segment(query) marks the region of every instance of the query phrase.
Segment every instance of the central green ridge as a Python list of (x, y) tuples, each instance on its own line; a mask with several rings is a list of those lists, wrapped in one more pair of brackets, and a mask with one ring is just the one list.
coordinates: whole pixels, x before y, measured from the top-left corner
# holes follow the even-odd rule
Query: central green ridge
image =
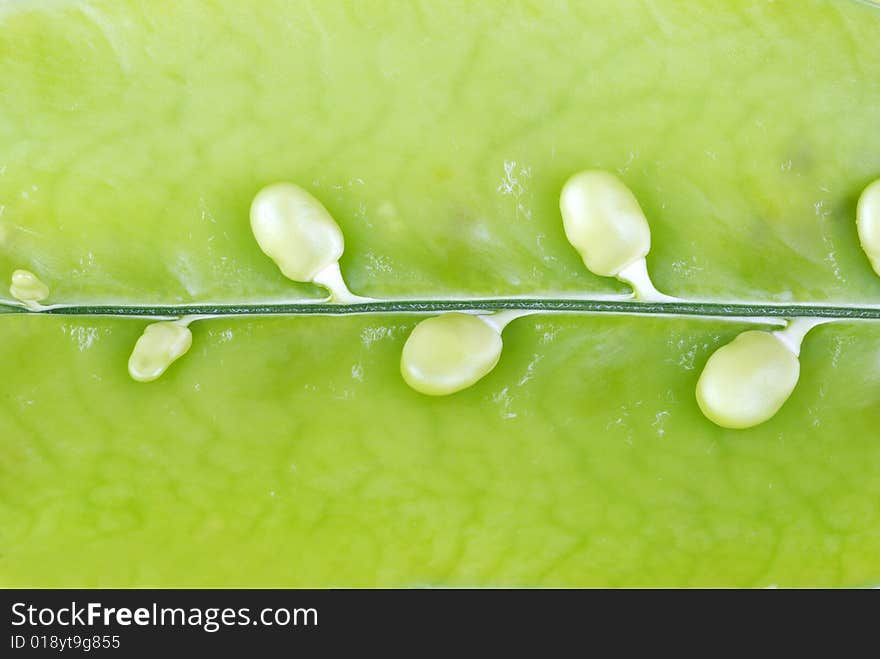
[(745, 317), (814, 317), (874, 320), (880, 319), (880, 307), (870, 306), (696, 302), (634, 302), (619, 300), (528, 298), (512, 298), (423, 300), (393, 300), (346, 304), (298, 303), (278, 303), (122, 306), (118, 305), (60, 305), (37, 312), (29, 311), (19, 306), (0, 305), (0, 313), (24, 313), (54, 315), (85, 315), (159, 317), (189, 315), (223, 316), (254, 315), (346, 315), (353, 314), (424, 313), (451, 311), (486, 311), (510, 309), (557, 312), (617, 314), (652, 314), (740, 318)]
[[(878, 316), (874, 194), (859, 198), (880, 174), (880, 8), (846, 0), (686, 2), (389, 2), (54, 0), (0, 4), (0, 494), (0, 584), (7, 586), (669, 586), (866, 586), (880, 584), (880, 338)], [(802, 316), (840, 319), (812, 329), (800, 352), (798, 385), (773, 418), (748, 429), (725, 429), (706, 419), (694, 398), (696, 384), (712, 355), (764, 321)], [(612, 172), (634, 192), (652, 230), (647, 266), (658, 289), (683, 301), (630, 301), (626, 284), (588, 272), (560, 222), (560, 192), (571, 175), (587, 168)], [(248, 220), (251, 202), (264, 184), (294, 180), (336, 220), (346, 240), (340, 266), (352, 291), (376, 300), (325, 305), (321, 281), (291, 282), (254, 239)], [(503, 356), (484, 378), (450, 396), (422, 396), (400, 377), (402, 347), (426, 313), (536, 310), (505, 328)], [(150, 321), (193, 314), (189, 352), (149, 385), (130, 378), (127, 362)], [(34, 307), (25, 310), (5, 289), (16, 270), (23, 295)]]

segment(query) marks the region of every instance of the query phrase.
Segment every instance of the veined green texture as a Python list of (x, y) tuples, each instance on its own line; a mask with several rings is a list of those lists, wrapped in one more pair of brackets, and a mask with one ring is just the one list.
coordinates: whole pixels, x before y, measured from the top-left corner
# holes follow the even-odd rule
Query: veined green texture
[(282, 299), (314, 289), (289, 285), (250, 239), (246, 219), (251, 198), (264, 184), (279, 180), (302, 181), (341, 225), (348, 249), (341, 262), (352, 290), (374, 297), (523, 294), (623, 290), (622, 286), (586, 273), (559, 226), (558, 193), (570, 173), (589, 167), (614, 171), (634, 191), (651, 224), (654, 245), (648, 264), (659, 289), (686, 298), (880, 301), (880, 290), (851, 230), (858, 195), (880, 168), (880, 86), (876, 7), (845, 1), (768, 2), (731, 0), (709, 7), (684, 1), (471, 3), (301, 2), (60, 1), (7, 3), (0, 28), (3, 231), (0, 272), (25, 267), (50, 283), (58, 300), (155, 302)]
[(728, 323), (646, 318), (522, 318), (505, 329), (505, 356), (482, 382), (451, 397), (430, 398), (412, 391), (399, 376), (400, 350), (416, 319), (360, 317), (235, 319), (193, 324), (194, 348), (160, 379), (147, 385), (131, 381), (124, 365), (143, 326), (136, 319), (2, 318), (4, 476), (0, 484), (3, 544), (2, 571), (5, 584), (352, 585), (766, 585), (876, 584), (880, 447), (876, 435), (880, 371), (864, 363), (880, 354), (880, 340), (870, 324), (816, 328), (801, 356), (801, 382), (785, 406), (769, 422), (747, 431), (722, 430), (703, 418), (692, 396), (703, 361), (742, 329)]
[[(267, 181), (298, 180), (327, 207), (346, 235), (343, 271), (354, 292), (379, 298), (451, 298), (620, 293), (624, 285), (589, 274), (565, 239), (558, 212), (558, 192), (570, 173), (589, 167), (616, 172), (637, 197), (652, 227), (649, 268), (659, 290), (690, 299), (860, 306), (880, 303), (880, 287), (854, 229), (857, 196), (880, 171), (879, 10), (856, 2), (420, 3), (18, 2), (5, 5), (0, 20), (0, 272), (28, 269), (51, 287), (51, 302), (154, 305), (283, 301), (321, 292), (286, 280), (253, 242), (247, 220), (251, 198)], [(144, 320), (16, 315), (0, 316), (0, 443), (0, 580), (6, 585), (863, 585), (880, 583), (879, 441), (880, 349), (874, 323), (825, 325), (811, 333), (801, 354), (801, 383), (776, 417), (749, 431), (725, 431), (704, 420), (692, 398), (696, 378), (710, 353), (745, 329), (729, 322), (659, 317), (539, 316), (521, 319), (505, 330), (504, 358), (474, 387), (443, 400), (418, 396), (398, 376), (400, 350), (414, 316), (219, 319), (194, 323), (190, 355), (149, 386), (130, 381), (124, 367)]]

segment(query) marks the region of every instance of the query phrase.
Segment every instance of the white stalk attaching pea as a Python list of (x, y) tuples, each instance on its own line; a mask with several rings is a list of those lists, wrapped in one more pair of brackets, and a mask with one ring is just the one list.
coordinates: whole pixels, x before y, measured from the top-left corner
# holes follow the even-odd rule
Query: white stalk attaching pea
[(566, 237), (579, 253), (588, 269), (599, 276), (615, 277), (631, 285), (638, 301), (671, 301), (676, 299), (657, 291), (648, 274), (646, 258), (651, 246), (650, 229), (646, 218), (636, 198), (621, 180), (606, 171), (586, 170), (571, 176), (563, 186), (560, 197), (560, 207)]
[(470, 387), (491, 372), (500, 358), (503, 345), (501, 335), (504, 328), (513, 320), (534, 312), (522, 310), (509, 310), (493, 314), (481, 315), (452, 312), (424, 320), (415, 327), (403, 347), (400, 365), (401, 373), (407, 384), (415, 390), (426, 395), (439, 396), (448, 395)]
[(880, 178), (866, 187), (860, 197), (857, 207), (857, 228), (861, 246), (868, 257), (875, 272), (880, 276)]
[(192, 346), (192, 333), (188, 326), (197, 317), (187, 317), (172, 321), (161, 321), (148, 325), (137, 341), (128, 362), (128, 369), (131, 377), (140, 382), (149, 382), (158, 379), (172, 363), (184, 355)]
[(681, 299), (663, 293), (657, 290), (650, 277), (647, 268), (647, 263), (645, 258), (641, 258), (622, 269), (617, 275), (618, 279), (632, 286), (635, 299), (644, 302), (667, 302), (680, 301)]
[(313, 283), (326, 287), (330, 294), (330, 301), (340, 303), (363, 302), (369, 299), (351, 294), (343, 279), (337, 262), (344, 252), (344, 239), (341, 229), (330, 214), (320, 202), (304, 189), (291, 183), (275, 183), (260, 190), (253, 200), (250, 209), (250, 222), (253, 233), (262, 251), (275, 261), (282, 273), (290, 279), (298, 282)]
[(40, 302), (49, 297), (49, 287), (41, 281), (34, 273), (29, 270), (16, 270), (12, 275), (12, 282), (9, 287), (9, 294), (28, 308), (34, 311), (39, 311), (45, 308)]
[(820, 324), (827, 323), (830, 319), (800, 318), (792, 321), (785, 330), (770, 332), (755, 330), (743, 332), (730, 343), (718, 349), (709, 359), (697, 383), (696, 398), (701, 411), (710, 420), (723, 428), (742, 429), (755, 426), (772, 418), (789, 398), (797, 383), (800, 371), (799, 357), (802, 341), (809, 331)]
[(803, 341), (808, 333), (817, 326), (834, 322), (834, 319), (820, 318), (801, 317), (789, 321), (785, 329), (780, 330), (773, 332), (773, 335), (785, 345), (795, 356), (799, 357)]
[(339, 263), (337, 262), (327, 266), (319, 272), (313, 277), (312, 282), (325, 288), (329, 291), (330, 295), (329, 301), (334, 303), (343, 304), (361, 303), (374, 301), (373, 298), (359, 296), (351, 292), (345, 282), (340, 269)]

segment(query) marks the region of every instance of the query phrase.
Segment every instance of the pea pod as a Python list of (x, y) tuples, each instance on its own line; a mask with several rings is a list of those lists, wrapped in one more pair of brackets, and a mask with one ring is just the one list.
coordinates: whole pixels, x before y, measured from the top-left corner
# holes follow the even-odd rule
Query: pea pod
[[(401, 6), (330, 2), (188, 3), (169, 20), (165, 3), (63, 1), (5, 4), (0, 11), (0, 273), (29, 270), (50, 288), (49, 308), (30, 314), (4, 287), (0, 320), (0, 444), (7, 459), (0, 480), (0, 523), (5, 541), (0, 573), (5, 585), (400, 585), (661, 586), (877, 585), (878, 344), (875, 320), (865, 319), (880, 302), (880, 284), (856, 232), (857, 198), (880, 175), (878, 14), (871, 3), (722, 1), (700, 11), (681, 3), (475, 3), (465, 13), (452, 4)], [(725, 429), (705, 419), (693, 394), (710, 355), (745, 331), (775, 332), (790, 316), (760, 314), (780, 307), (810, 315), (815, 306), (851, 315), (810, 335), (801, 352), (799, 383), (774, 417), (750, 429)], [(566, 238), (558, 204), (565, 180), (585, 168), (609, 172), (631, 189), (651, 227), (646, 267), (659, 290), (686, 302), (633, 300), (628, 283), (592, 273)], [(449, 397), (416, 396), (400, 376), (401, 349), (424, 314), (496, 312), (498, 299), (551, 306), (505, 328), (503, 355), (489, 374)], [(311, 283), (290, 280), (260, 248), (248, 223), (254, 194), (275, 181), (292, 181), (324, 206), (346, 237), (339, 265), (353, 291), (383, 302), (342, 304)], [(152, 386), (132, 381), (125, 366), (146, 324), (219, 311), (191, 326), (193, 347)], [(601, 312), (643, 303), (645, 313)]]

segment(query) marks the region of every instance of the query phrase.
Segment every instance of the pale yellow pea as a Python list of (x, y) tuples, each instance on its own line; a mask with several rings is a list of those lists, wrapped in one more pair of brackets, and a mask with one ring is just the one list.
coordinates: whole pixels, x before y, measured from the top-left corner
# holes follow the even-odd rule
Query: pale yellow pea
[(875, 272), (880, 276), (880, 178), (866, 187), (859, 199), (857, 207), (857, 227), (861, 245), (864, 251), (868, 257)]
[(185, 354), (190, 348), (192, 344), (192, 334), (189, 328), (177, 321), (162, 321), (147, 326), (142, 336), (138, 338), (131, 355), (128, 364), (129, 375), (134, 379), (141, 382), (147, 382), (155, 380), (161, 376), (173, 362)]
[(312, 282), (319, 273), (337, 262), (344, 250), (343, 234), (335, 221), (321, 203), (305, 190), (291, 183), (275, 183), (264, 188), (255, 196), (250, 209), (250, 222), (253, 233), (262, 251), (275, 261), (282, 273), (290, 279), (300, 282)]
[(730, 343), (718, 349), (709, 359), (699, 379), (696, 390), (697, 402), (704, 415), (719, 426), (736, 429), (748, 428), (766, 421), (775, 415), (792, 393), (798, 380), (800, 367), (798, 358), (782, 340), (768, 332), (753, 330), (742, 333)]
[(400, 366), (402, 376), (409, 386), (424, 394), (438, 396), (451, 394), (473, 385), (491, 371), (499, 360), (502, 350), (501, 332), (476, 316), (462, 313), (452, 312), (424, 320), (415, 327), (403, 347)]
[(610, 173), (597, 170), (587, 170), (574, 175), (564, 184), (560, 198), (560, 206), (566, 235), (569, 241), (577, 250), (590, 271), (601, 276), (617, 276), (621, 270), (645, 257), (650, 249), (650, 230), (644, 214), (635, 197), (622, 181)]
[(18, 269), (13, 272), (11, 279), (10, 293), (14, 298), (29, 305), (33, 305), (38, 302), (45, 300), (49, 295), (49, 287), (30, 271)]

